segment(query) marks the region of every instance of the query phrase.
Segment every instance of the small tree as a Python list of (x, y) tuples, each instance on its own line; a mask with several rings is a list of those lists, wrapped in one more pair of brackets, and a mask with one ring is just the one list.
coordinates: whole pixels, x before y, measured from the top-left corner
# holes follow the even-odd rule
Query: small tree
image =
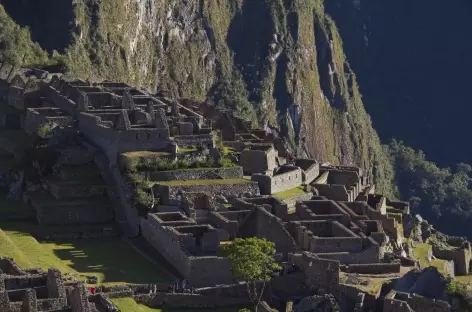
[[(266, 282), (270, 281), (273, 276), (275, 271), (280, 269), (279, 264), (275, 261), (274, 256), (276, 251), (273, 243), (263, 238), (252, 237), (244, 239), (240, 238), (236, 238), (231, 244), (223, 245), (222, 248), (224, 255), (229, 259), (234, 277), (239, 279), (243, 279), (246, 283), (248, 294), (251, 301), (254, 305), (256, 311), (263, 294)], [(262, 287), (258, 290), (257, 283), (262, 283)]]

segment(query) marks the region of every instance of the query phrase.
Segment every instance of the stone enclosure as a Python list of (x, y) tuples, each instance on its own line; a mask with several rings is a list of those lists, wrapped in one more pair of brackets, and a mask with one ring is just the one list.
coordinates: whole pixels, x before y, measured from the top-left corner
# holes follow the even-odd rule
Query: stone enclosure
[[(192, 292), (174, 293), (168, 285), (124, 286), (122, 290), (101, 288), (93, 295), (80, 283), (70, 285), (64, 282), (59, 271), (22, 271), (11, 259), (0, 259), (0, 311), (117, 311), (109, 298), (130, 297), (153, 308), (164, 305), (215, 308), (248, 303), (247, 292), (232, 275), (229, 261), (219, 253), (221, 244), (231, 244), (235, 238), (259, 237), (274, 242), (277, 253), (276, 258), (284, 269), (275, 273), (270, 287), (265, 290), (264, 300), (280, 310), (293, 304), (293, 298), (329, 292), (343, 305), (345, 311), (368, 311), (371, 307), (382, 306), (383, 311), (450, 311), (449, 303), (415, 294), (398, 292), (388, 298), (381, 295), (383, 286), (373, 294), (349, 282), (354, 276), (371, 275), (381, 278), (416, 269), (417, 263), (403, 249), (405, 235), (403, 223), (410, 213), (408, 203), (391, 200), (375, 192), (375, 187), (358, 167), (328, 165), (307, 157), (299, 157), (272, 131), (255, 127), (249, 122), (207, 101), (201, 103), (183, 99), (172, 99), (119, 82), (90, 82), (32, 70), (16, 69), (7, 64), (0, 64), (0, 128), (17, 131), (39, 140), (45, 157), (42, 182), (25, 190), (17, 186), (15, 194), (34, 208), (38, 223), (45, 226), (72, 225), (118, 225), (121, 236), (141, 239), (150, 256), (172, 268), (176, 279), (183, 280)], [(456, 275), (469, 275), (470, 247), (451, 243), (452, 249), (432, 249), (436, 257), (454, 262)], [(3, 146), (5, 158), (16, 156)]]

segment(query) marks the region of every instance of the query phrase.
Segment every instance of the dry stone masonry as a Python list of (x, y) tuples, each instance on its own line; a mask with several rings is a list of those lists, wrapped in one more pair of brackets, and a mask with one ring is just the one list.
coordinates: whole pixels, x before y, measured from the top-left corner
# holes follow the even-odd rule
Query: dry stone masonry
[[(421, 294), (403, 292), (395, 288), (396, 280), (405, 272), (417, 270), (418, 264), (404, 248), (406, 240), (414, 232), (408, 204), (375, 193), (375, 187), (359, 168), (334, 165), (307, 158), (298, 158), (273, 131), (253, 127), (251, 123), (207, 101), (200, 103), (185, 99), (171, 99), (119, 82), (90, 82), (31, 69), (19, 69), (0, 62), (0, 128), (45, 142), (49, 163), (42, 168), (45, 177), (42, 184), (22, 189), (21, 177), (10, 183), (10, 193), (19, 195), (34, 208), (38, 222), (43, 225), (118, 225), (123, 236), (138, 237), (173, 269), (182, 291), (176, 293), (173, 285), (126, 285), (119, 288), (98, 287), (96, 294), (91, 294), (82, 283), (65, 283), (60, 271), (52, 269), (45, 273), (39, 270), (23, 271), (10, 259), (0, 259), (0, 311), (70, 311), (74, 312), (117, 311), (109, 298), (130, 297), (151, 307), (215, 308), (248, 303), (247, 288), (233, 277), (228, 260), (219, 253), (221, 244), (229, 244), (237, 237), (260, 237), (274, 242), (277, 253), (276, 258), (284, 268), (277, 272), (264, 293), (264, 307), (274, 306), (279, 310), (296, 306), (292, 298), (307, 296), (306, 305), (337, 301), (343, 311), (369, 311), (382, 307), (383, 311), (450, 311), (451, 307), (443, 298), (430, 298)], [(432, 247), (431, 255), (449, 261), (456, 275), (468, 275), (471, 255), (470, 243), (447, 237), (444, 242), (451, 248)], [(359, 286), (362, 275), (395, 281), (370, 292)], [(2, 158), (8, 163), (21, 155), (5, 141), (2, 145)], [(138, 210), (137, 193), (149, 196), (145, 212)], [(1, 177), (8, 176), (6, 167)]]

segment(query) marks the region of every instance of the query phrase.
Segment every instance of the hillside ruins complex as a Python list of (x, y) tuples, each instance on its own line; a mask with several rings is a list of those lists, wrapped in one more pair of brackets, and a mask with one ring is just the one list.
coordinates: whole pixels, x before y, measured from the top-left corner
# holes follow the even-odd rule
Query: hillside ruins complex
[[(239, 237), (261, 237), (275, 243), (277, 261), (283, 266), (264, 291), (264, 304), (282, 311), (304, 311), (301, 305), (311, 305), (332, 295), (343, 311), (433, 311), (440, 312), (453, 311), (446, 299), (432, 296), (418, 288), (406, 286), (402, 283), (380, 283), (387, 280), (418, 279), (419, 264), (405, 246), (407, 240), (423, 241), (436, 232), (410, 213), (408, 203), (392, 200), (376, 193), (372, 180), (356, 167), (334, 165), (307, 158), (297, 158), (276, 133), (255, 127), (227, 109), (216, 107), (208, 101), (201, 103), (185, 99), (171, 99), (162, 94), (153, 94), (121, 82), (90, 82), (32, 69), (18, 69), (0, 62), (0, 127), (16, 135), (20, 133), (48, 155), (46, 165), (42, 161), (40, 183), (33, 182), (32, 177), (9, 170), (11, 164), (29, 157), (16, 140), (1, 138), (2, 180), (9, 197), (28, 202), (35, 210), (38, 223), (45, 226), (64, 225), (103, 225), (96, 237), (115, 230), (125, 237), (138, 237), (172, 267), (175, 277), (186, 281), (192, 293), (170, 293), (167, 285), (131, 285), (97, 288), (97, 293), (91, 294), (82, 283), (64, 281), (60, 271), (21, 270), (11, 259), (0, 259), (0, 311), (70, 311), (74, 312), (117, 311), (108, 298), (129, 297), (153, 307), (162, 305), (215, 308), (247, 303), (244, 286), (233, 278), (228, 260), (219, 253), (219, 247)], [(444, 259), (444, 270), (450, 275), (468, 275), (471, 256), (470, 244), (458, 238), (446, 237), (449, 249), (431, 248), (429, 256)], [(368, 288), (372, 280), (380, 281), (378, 289)]]

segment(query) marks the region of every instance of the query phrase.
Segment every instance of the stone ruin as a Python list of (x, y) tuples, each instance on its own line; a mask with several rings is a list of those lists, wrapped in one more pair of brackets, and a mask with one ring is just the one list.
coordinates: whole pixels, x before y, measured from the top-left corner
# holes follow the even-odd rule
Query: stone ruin
[[(99, 295), (92, 295), (79, 283), (67, 285), (57, 270), (43, 272), (11, 271), (15, 265), (5, 260), (0, 282), (1, 310), (44, 311), (47, 304), (58, 311), (94, 311), (100, 304), (110, 311), (114, 309), (107, 297), (128, 296), (153, 307), (171, 303), (176, 306), (183, 302), (189, 307), (213, 307), (247, 302), (247, 295), (231, 274), (229, 261), (218, 253), (220, 246), (240, 237), (262, 237), (274, 242), (283, 271), (277, 273), (264, 297), (272, 306), (291, 306), (295, 296), (307, 296), (306, 306), (335, 298), (343, 311), (367, 311), (383, 304), (384, 311), (450, 311), (448, 302), (399, 291), (387, 298), (382, 287), (373, 295), (348, 282), (358, 275), (400, 275), (403, 270), (414, 270), (418, 265), (403, 249), (405, 233), (402, 224), (411, 219), (408, 203), (391, 200), (375, 192), (375, 187), (359, 168), (321, 163), (314, 159), (294, 157), (279, 137), (270, 131), (253, 127), (230, 111), (209, 104), (167, 98), (161, 94), (152, 94), (123, 83), (105, 81), (96, 83), (39, 72), (15, 69), (7, 64), (0, 64), (0, 126), (32, 137), (46, 126), (50, 131), (44, 139), (54, 152), (54, 163), (49, 173), (40, 183), (23, 190), (24, 199), (34, 207), (38, 222), (44, 226), (96, 224), (103, 228), (116, 225), (126, 237), (139, 237), (163, 258), (174, 270), (176, 277), (186, 280), (194, 293), (169, 293), (169, 285), (109, 291), (103, 288)], [(122, 155), (141, 152), (147, 162), (146, 153), (168, 160), (220, 160), (222, 151), (217, 148), (217, 141), (230, 151), (225, 155), (235, 166), (225, 167), (136, 171), (138, 177), (154, 185), (149, 190), (155, 204), (144, 216), (138, 212), (133, 201), (133, 187), (122, 169), (130, 160)], [(433, 249), (434, 255), (455, 262), (455, 274), (469, 274), (470, 243), (467, 249), (460, 245), (453, 250)], [(281, 200), (277, 194), (297, 188), (304, 193)], [(2, 146), (5, 157), (15, 158), (13, 151)]]

